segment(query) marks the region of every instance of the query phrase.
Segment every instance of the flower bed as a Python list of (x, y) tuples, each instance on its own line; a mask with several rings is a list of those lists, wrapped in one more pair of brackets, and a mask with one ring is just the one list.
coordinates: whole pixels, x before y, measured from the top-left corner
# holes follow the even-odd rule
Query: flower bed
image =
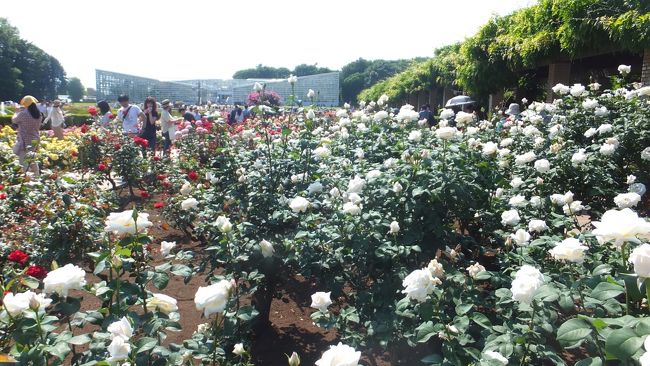
[[(611, 360), (647, 362), (648, 311), (646, 280), (650, 275), (650, 224), (645, 217), (650, 207), (645, 185), (650, 179), (650, 88), (635, 87), (603, 91), (578, 84), (553, 88), (559, 98), (553, 103), (530, 102), (520, 116), (478, 121), (470, 114), (443, 110), (432, 129), (407, 104), (395, 116), (388, 111), (386, 97), (358, 108), (332, 111), (307, 108), (288, 114), (266, 113), (268, 106), (251, 108), (258, 117), (232, 128), (219, 119), (181, 125), (172, 158), (141, 158), (142, 141), (109, 131), (81, 128), (67, 142), (43, 142), (39, 160), (50, 165), (53, 173), (39, 178), (24, 176), (8, 158), (0, 172), (7, 191), (0, 213), (4, 223), (31, 227), (18, 236), (6, 233), (2, 280), (4, 309), (0, 318), (0, 347), (21, 362), (145, 364), (252, 364), (252, 335), (269, 325), (271, 303), (287, 279), (299, 274), (315, 281), (318, 290), (311, 296), (312, 319), (319, 327), (336, 330), (338, 344), (323, 348), (318, 365), (354, 365), (373, 351), (385, 349), (393, 361), (445, 365), (562, 364), (599, 365)], [(210, 282), (197, 287), (193, 302), (206, 321), (183, 343), (165, 343), (166, 334), (180, 328), (177, 298), (164, 290), (174, 275), (188, 282), (200, 274)], [(161, 208), (168, 222), (202, 245), (198, 252), (147, 234), (152, 224), (146, 211)], [(105, 179), (118, 190), (117, 176), (128, 190), (136, 209), (121, 211), (115, 190), (98, 188)], [(47, 239), (64, 231), (68, 239), (55, 250)], [(79, 310), (89, 296), (100, 300), (99, 310)], [(86, 267), (102, 280), (89, 283), (81, 259), (91, 260)], [(68, 159), (73, 163), (58, 165), (52, 154)], [(6, 128), (0, 140), (7, 147), (11, 134)], [(277, 363), (299, 364), (297, 348), (297, 355)]]

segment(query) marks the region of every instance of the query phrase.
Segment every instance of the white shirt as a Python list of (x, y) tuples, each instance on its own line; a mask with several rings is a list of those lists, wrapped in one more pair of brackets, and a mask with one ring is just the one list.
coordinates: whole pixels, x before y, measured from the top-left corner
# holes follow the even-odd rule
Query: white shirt
[(166, 132), (170, 133), (169, 134), (170, 140), (173, 141), (175, 140), (176, 127), (175, 123), (172, 122), (173, 118), (171, 114), (167, 110), (163, 110), (162, 115), (160, 120), (161, 126), (161, 132), (165, 133)]
[(61, 126), (64, 122), (64, 118), (63, 113), (60, 108), (50, 107), (47, 111), (47, 117), (44, 121), (43, 123), (48, 123), (46, 122), (51, 121), (51, 126), (53, 127), (57, 127)]
[(110, 111), (105, 114), (101, 116), (99, 123), (102, 126), (108, 126), (110, 122), (110, 117), (112, 114)]
[[(142, 113), (141, 109), (135, 105), (130, 105), (126, 108), (122, 107), (118, 112), (117, 118), (122, 121), (123, 133), (139, 133), (138, 121), (138, 117), (140, 113)], [(128, 113), (125, 117), (124, 112), (129, 109)]]

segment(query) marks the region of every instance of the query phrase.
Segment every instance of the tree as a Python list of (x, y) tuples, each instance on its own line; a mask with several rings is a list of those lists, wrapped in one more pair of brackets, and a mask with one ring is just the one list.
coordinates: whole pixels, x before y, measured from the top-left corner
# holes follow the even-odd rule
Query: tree
[(39, 98), (52, 98), (61, 91), (65, 90), (65, 72), (58, 60), (34, 45), (20, 38), (17, 29), (9, 24), (6, 19), (0, 17), (0, 100), (8, 99), (17, 100), (26, 93)]
[(253, 68), (240, 70), (234, 73), (233, 79), (266, 79), (283, 78), (287, 78), (291, 73), (289, 69), (284, 67), (279, 68), (271, 67), (260, 64)]
[(70, 97), (70, 99), (74, 102), (80, 102), (83, 97), (85, 93), (85, 89), (81, 82), (79, 78), (73, 77), (69, 79), (68, 84), (68, 93)]
[(340, 76), (341, 84), (341, 97), (342, 101), (347, 102), (356, 103), (358, 94), (363, 90), (368, 88), (404, 70), (414, 62), (422, 60), (421, 58), (412, 60), (377, 60), (371, 61), (361, 58), (348, 64), (342, 68)]
[(293, 74), (297, 76), (304, 76), (313, 75), (332, 72), (332, 70), (328, 68), (324, 67), (318, 67), (317, 64), (312, 65), (304, 64), (300, 64), (302, 65), (297, 65), (294, 69)]

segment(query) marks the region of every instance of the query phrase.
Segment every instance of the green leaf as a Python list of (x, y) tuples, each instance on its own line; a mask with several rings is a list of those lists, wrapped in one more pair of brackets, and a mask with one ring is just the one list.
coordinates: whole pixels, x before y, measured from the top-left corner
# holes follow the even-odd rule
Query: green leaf
[(432, 321), (429, 321), (422, 324), (415, 329), (417, 341), (420, 343), (424, 343), (428, 341), (432, 337), (438, 334)]
[(601, 359), (599, 358), (594, 358), (590, 357), (582, 360), (575, 363), (575, 366), (602, 366), (603, 364)]
[(461, 304), (457, 306), (456, 306), (455, 310), (456, 310), (457, 315), (463, 315), (470, 311), (472, 309), (473, 305), (471, 304)]
[(641, 348), (643, 344), (644, 338), (640, 337), (630, 328), (624, 326), (624, 328), (613, 330), (607, 338), (605, 346), (606, 352), (621, 360), (627, 360)]
[(144, 337), (137, 340), (136, 345), (137, 353), (139, 353), (144, 352), (153, 349), (157, 344), (157, 340), (153, 338), (149, 337)]
[(69, 344), (78, 345), (82, 345), (90, 342), (91, 340), (89, 334), (82, 334), (71, 338), (67, 341)]
[(598, 300), (603, 301), (609, 299), (614, 298), (624, 293), (625, 290), (624, 287), (618, 284), (606, 282), (601, 282), (591, 292), (590, 296)]
[(443, 360), (442, 357), (438, 354), (431, 354), (421, 359), (421, 363), (422, 362), (426, 364), (430, 364), (437, 365), (442, 364)]
[(472, 319), (475, 323), (484, 328), (490, 330), (492, 329), (492, 324), (488, 317), (482, 313), (474, 312), (476, 313), (472, 314)]
[(592, 271), (592, 276), (606, 275), (607, 274), (611, 273), (612, 269), (612, 266), (608, 264), (602, 264), (598, 266)]
[(575, 318), (567, 321), (560, 326), (557, 331), (557, 340), (564, 348), (574, 348), (580, 346), (592, 332), (590, 325), (582, 319)]
[(165, 272), (155, 272), (153, 276), (153, 277), (152, 281), (155, 287), (160, 290), (164, 289), (167, 285), (169, 281), (169, 275)]

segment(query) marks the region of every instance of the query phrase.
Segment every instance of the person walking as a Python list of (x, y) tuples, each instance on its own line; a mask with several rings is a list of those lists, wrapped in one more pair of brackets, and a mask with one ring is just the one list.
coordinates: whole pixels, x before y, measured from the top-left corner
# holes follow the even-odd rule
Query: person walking
[(171, 144), (175, 141), (176, 127), (176, 123), (183, 120), (184, 118), (174, 119), (171, 114), (173, 106), (170, 100), (166, 99), (161, 102), (162, 110), (160, 121), (162, 134), (164, 139), (163, 142), (163, 155), (169, 155)]
[[(154, 97), (146, 97), (144, 104), (144, 121), (143, 126), (141, 130), (140, 137), (148, 141), (148, 146), (151, 150), (153, 155), (155, 156), (156, 137), (156, 121), (160, 120), (160, 115), (157, 110), (157, 104)], [(143, 155), (146, 159), (146, 148), (143, 148)]]
[(20, 104), (24, 109), (14, 114), (12, 118), (12, 123), (17, 126), (17, 138), (14, 146), (13, 151), (18, 157), (24, 171), (29, 171), (36, 175), (40, 174), (38, 165), (35, 161), (30, 163), (28, 169), (26, 158), (28, 153), (37, 151), (40, 141), (39, 132), (43, 117), (42, 113), (38, 110), (38, 100), (32, 96), (28, 95), (20, 100)]
[(139, 124), (144, 120), (145, 116), (141, 109), (137, 106), (129, 103), (129, 95), (121, 95), (118, 97), (118, 101), (121, 106), (117, 114), (117, 119), (122, 122), (123, 133), (127, 135), (132, 136), (136, 135), (139, 131)]
[(65, 117), (61, 107), (61, 101), (55, 100), (52, 104), (48, 111), (47, 116), (43, 122), (43, 124), (51, 123), (51, 128), (55, 137), (60, 140), (64, 139), (64, 130), (63, 132), (64, 125), (64, 121)]

